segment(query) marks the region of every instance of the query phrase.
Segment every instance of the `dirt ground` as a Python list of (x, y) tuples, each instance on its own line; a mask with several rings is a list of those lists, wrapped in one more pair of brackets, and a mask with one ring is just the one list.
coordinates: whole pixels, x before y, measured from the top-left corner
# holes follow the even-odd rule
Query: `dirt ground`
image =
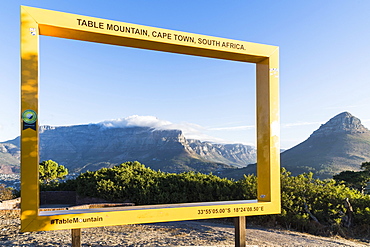
[[(137, 225), (115, 226), (95, 228), (90, 228), (82, 229), (82, 246), (100, 246), (104, 247), (115, 246), (189, 246), (234, 246), (234, 227), (231, 222), (204, 220), (197, 221), (187, 221)], [(370, 246), (370, 242), (364, 242), (347, 240), (339, 237), (325, 238), (292, 231), (265, 228), (253, 226), (248, 226), (246, 231), (247, 239), (247, 246), (319, 246), (321, 247), (326, 246), (331, 247), (338, 246)], [(44, 232), (22, 233), (19, 232), (19, 218), (6, 218), (2, 217), (0, 220), (0, 246), (71, 246), (71, 230), (43, 231)]]

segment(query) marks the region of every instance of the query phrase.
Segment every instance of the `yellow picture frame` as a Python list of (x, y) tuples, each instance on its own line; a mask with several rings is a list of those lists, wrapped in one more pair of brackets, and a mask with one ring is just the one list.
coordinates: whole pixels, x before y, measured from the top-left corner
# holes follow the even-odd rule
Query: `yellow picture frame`
[[(21, 231), (38, 231), (82, 228), (115, 225), (146, 223), (200, 219), (245, 216), (273, 214), (279, 214), (281, 209), (280, 196), (280, 165), (279, 82), (279, 49), (275, 46), (247, 42), (145, 26), (43, 9), (25, 6), (21, 6), (21, 35), (20, 39), (21, 49)], [(256, 63), (256, 94), (257, 152), (257, 175), (258, 179), (257, 190), (257, 198), (252, 200), (192, 203), (93, 209), (49, 211), (39, 211), (39, 128), (38, 122), (39, 54), (39, 35), (41, 35), (152, 50), (251, 63)]]

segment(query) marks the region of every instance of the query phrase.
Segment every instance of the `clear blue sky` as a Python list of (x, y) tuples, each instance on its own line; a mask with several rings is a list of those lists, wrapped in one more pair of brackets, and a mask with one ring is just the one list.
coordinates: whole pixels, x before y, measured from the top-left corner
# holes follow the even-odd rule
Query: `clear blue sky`
[[(289, 148), (307, 139), (312, 132), (335, 115), (347, 111), (360, 118), (366, 127), (370, 128), (370, 78), (370, 1), (251, 1), (140, 1), (117, 0), (93, 1), (89, 0), (69, 1), (23, 1), (13, 0), (2, 2), (0, 12), (1, 31), (0, 52), (0, 93), (0, 141), (12, 139), (19, 135), (19, 93), (19, 6), (24, 5), (174, 30), (279, 46), (280, 50), (280, 80), (281, 148)], [(167, 121), (176, 126), (182, 126), (189, 137), (208, 136), (208, 140), (222, 140), (231, 143), (255, 144), (255, 71), (255, 65), (249, 64), (173, 54), (46, 37), (41, 36), (40, 41), (41, 70), (40, 75), (40, 125), (68, 125), (99, 122), (111, 119), (126, 118), (133, 115), (157, 117), (160, 121)]]

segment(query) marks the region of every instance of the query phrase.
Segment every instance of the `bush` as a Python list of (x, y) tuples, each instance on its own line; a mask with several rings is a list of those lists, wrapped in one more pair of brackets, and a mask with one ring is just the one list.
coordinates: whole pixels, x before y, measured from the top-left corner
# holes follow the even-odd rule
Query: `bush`
[(344, 237), (351, 235), (351, 230), (345, 227), (343, 223), (346, 218), (347, 209), (344, 202), (347, 197), (354, 211), (354, 217), (353, 221), (354, 227), (369, 225), (370, 221), (370, 196), (361, 194), (359, 191), (349, 188), (342, 184), (338, 184), (332, 179), (322, 180), (318, 179), (314, 179), (312, 173), (306, 173), (294, 176), (283, 168), (281, 173), (282, 201), (282, 209), (281, 214), (277, 215), (261, 216), (253, 218), (257, 223), (268, 222), (271, 224), (278, 224), (288, 229), (293, 229), (320, 235), (340, 234)]
[(14, 191), (12, 188), (7, 187), (3, 184), (0, 184), (0, 201), (8, 200), (13, 199), (15, 198)]
[[(257, 177), (253, 175), (246, 176), (238, 181), (231, 180), (213, 175), (193, 172), (186, 172), (178, 174), (155, 171), (137, 162), (127, 162), (111, 168), (103, 168), (97, 171), (81, 173), (75, 180), (69, 180), (64, 183), (56, 184), (53, 188), (57, 190), (76, 190), (79, 195), (91, 197), (99, 197), (114, 202), (130, 201), (137, 205), (219, 201), (257, 199)], [(345, 237), (360, 234), (365, 235), (370, 233), (370, 196), (361, 194), (358, 190), (348, 188), (343, 184), (339, 184), (333, 179), (322, 180), (313, 178), (313, 173), (306, 173), (293, 177), (289, 171), (281, 169), (282, 207), (281, 214), (249, 217), (253, 221), (260, 224), (279, 225), (288, 228), (321, 235), (340, 234)], [(351, 228), (345, 227), (348, 208), (345, 207), (345, 199), (351, 203), (353, 210), (353, 220)]]

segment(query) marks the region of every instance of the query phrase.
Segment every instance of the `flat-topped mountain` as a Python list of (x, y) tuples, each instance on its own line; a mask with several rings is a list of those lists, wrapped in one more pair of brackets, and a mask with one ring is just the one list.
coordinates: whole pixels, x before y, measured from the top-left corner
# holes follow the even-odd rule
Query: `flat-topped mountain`
[(320, 126), (317, 130), (312, 133), (308, 139), (294, 147), (286, 151), (281, 154), (281, 165), (296, 174), (310, 171), (314, 172), (316, 176), (323, 178), (327, 178), (344, 170), (351, 170), (355, 171), (359, 170), (362, 162), (370, 161), (370, 131), (362, 125), (359, 119), (347, 112), (343, 112), (330, 119), (328, 122)]
[[(65, 166), (71, 171), (79, 172), (89, 170), (96, 170), (104, 167), (108, 167), (128, 161), (138, 161), (154, 169), (171, 172), (180, 172), (192, 170), (206, 173), (219, 171), (226, 168), (243, 167), (256, 161), (256, 152), (255, 147), (238, 144), (216, 144), (194, 140), (187, 140), (181, 130), (161, 130), (148, 127), (107, 127), (101, 124), (91, 124), (87, 125), (66, 126), (62, 127), (40, 126), (40, 161), (51, 159)], [(0, 173), (7, 173), (16, 172), (19, 167), (19, 137), (14, 140), (0, 144), (0, 156), (10, 158), (1, 167)], [(3, 147), (13, 147), (7, 150)]]

